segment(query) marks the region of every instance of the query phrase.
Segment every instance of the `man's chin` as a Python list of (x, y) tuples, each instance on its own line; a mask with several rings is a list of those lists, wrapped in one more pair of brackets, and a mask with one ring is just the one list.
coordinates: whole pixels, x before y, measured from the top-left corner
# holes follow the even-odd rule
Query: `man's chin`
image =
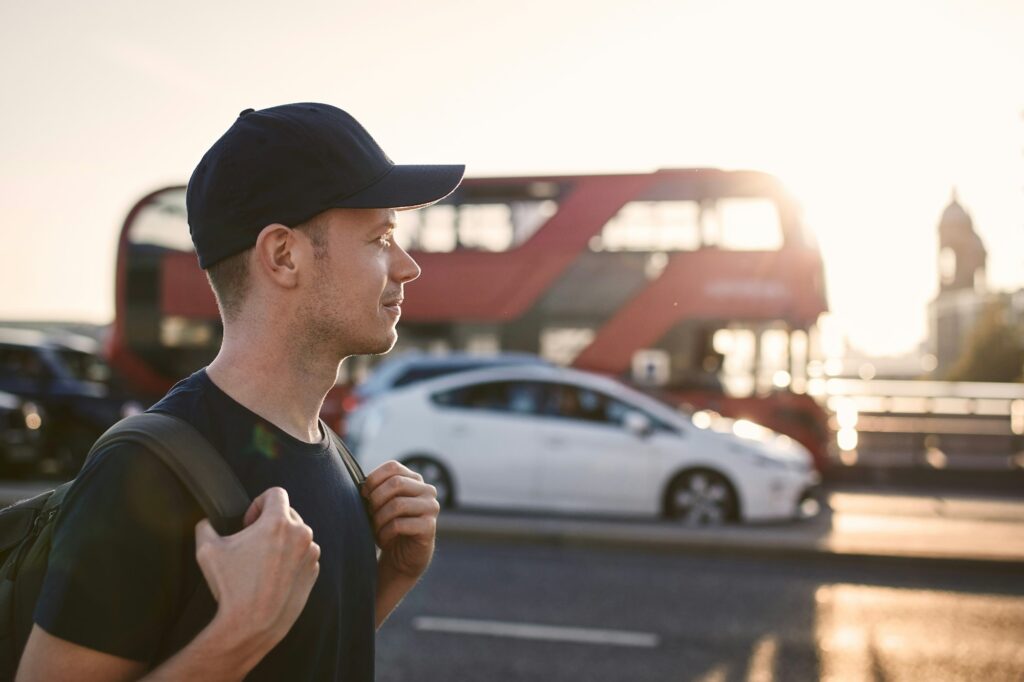
[(363, 354), (368, 355), (382, 355), (391, 351), (397, 342), (397, 332), (392, 329), (385, 339), (382, 339)]

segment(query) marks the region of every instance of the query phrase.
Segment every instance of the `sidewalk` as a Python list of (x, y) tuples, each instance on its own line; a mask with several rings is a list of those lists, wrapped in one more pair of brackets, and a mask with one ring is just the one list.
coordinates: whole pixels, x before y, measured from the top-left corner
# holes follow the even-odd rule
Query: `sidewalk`
[(826, 495), (832, 509), (809, 521), (772, 524), (731, 525), (720, 528), (688, 528), (666, 521), (634, 521), (502, 515), (453, 511), (443, 513), (438, 523), (441, 537), (540, 542), (551, 544), (576, 544), (675, 551), (742, 553), (782, 556), (825, 556), (930, 561), (940, 563), (965, 563), (1024, 568), (1024, 501), (836, 492)]

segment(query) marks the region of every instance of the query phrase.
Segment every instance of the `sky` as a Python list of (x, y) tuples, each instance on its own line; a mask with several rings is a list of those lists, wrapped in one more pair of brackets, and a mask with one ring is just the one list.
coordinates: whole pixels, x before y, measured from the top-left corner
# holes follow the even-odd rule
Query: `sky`
[(127, 210), (143, 195), (162, 186), (185, 183), (197, 160), (242, 110), (295, 101), (328, 101), (356, 115), (398, 163), (466, 163), (468, 175), (628, 172), (694, 166), (763, 170), (776, 174), (798, 197), (823, 252), (833, 325), (864, 353), (889, 354), (913, 351), (927, 334), (926, 304), (937, 293), (937, 223), (954, 187), (989, 250), (988, 281), (998, 290), (1024, 287), (1024, 3), (1014, 0), (863, 0), (857, 3), (816, 0), (698, 0), (604, 2), (600, 0), (377, 2), (54, 2), (44, 0), (0, 5), (0, 238), (5, 246), (0, 277), (0, 319), (52, 319), (105, 322), (112, 318), (116, 241)]

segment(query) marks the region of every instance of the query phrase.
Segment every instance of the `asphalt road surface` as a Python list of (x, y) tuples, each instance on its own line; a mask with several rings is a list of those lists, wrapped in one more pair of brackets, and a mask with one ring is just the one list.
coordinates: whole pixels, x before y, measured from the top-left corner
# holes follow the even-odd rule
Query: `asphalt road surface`
[[(546, 680), (694, 680), (703, 682), (796, 680), (875, 681), (1024, 680), (1024, 577), (1020, 563), (944, 563), (914, 559), (868, 559), (830, 554), (797, 558), (755, 552), (749, 547), (712, 555), (696, 550), (651, 551), (539, 544), (528, 533), (512, 544), (441, 537), (433, 566), (421, 584), (383, 627), (376, 643), (379, 681)], [(845, 491), (829, 495), (832, 514), (825, 530), (876, 542), (932, 545), (947, 535), (966, 534), (983, 547), (996, 542), (1018, 544), (1024, 519), (1024, 502), (1019, 495), (961, 497)], [(821, 523), (716, 530), (753, 537), (815, 531)], [(0, 497), (8, 502), (30, 496), (52, 483), (0, 484)], [(528, 524), (532, 519), (494, 516), (494, 522)]]
[(443, 539), (428, 575), (381, 630), (377, 644), (378, 680), (590, 680), (811, 681), (1024, 680), (1024, 576), (1012, 570), (940, 566), (914, 561), (827, 560), (714, 556), (520, 544), (510, 545)]

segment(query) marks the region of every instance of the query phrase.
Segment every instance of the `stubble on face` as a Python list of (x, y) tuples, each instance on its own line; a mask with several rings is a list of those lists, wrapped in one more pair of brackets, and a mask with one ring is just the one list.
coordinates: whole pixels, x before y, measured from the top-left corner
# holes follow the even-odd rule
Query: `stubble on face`
[[(336, 215), (326, 221), (321, 237), (326, 241), (316, 251), (315, 270), (311, 287), (298, 311), (297, 320), (302, 356), (309, 358), (310, 364), (318, 364), (317, 357), (335, 364), (352, 355), (374, 355), (388, 353), (398, 340), (394, 326), (383, 323), (379, 296), (372, 301), (345, 298), (351, 293), (347, 289), (360, 290), (360, 282), (352, 282), (352, 288), (337, 281), (337, 268), (345, 268), (345, 263), (335, 262), (331, 256), (331, 241), (334, 240), (334, 250), (366, 248), (358, 239), (353, 239), (352, 227)], [(369, 320), (361, 319), (362, 306), (371, 304), (378, 315)]]

